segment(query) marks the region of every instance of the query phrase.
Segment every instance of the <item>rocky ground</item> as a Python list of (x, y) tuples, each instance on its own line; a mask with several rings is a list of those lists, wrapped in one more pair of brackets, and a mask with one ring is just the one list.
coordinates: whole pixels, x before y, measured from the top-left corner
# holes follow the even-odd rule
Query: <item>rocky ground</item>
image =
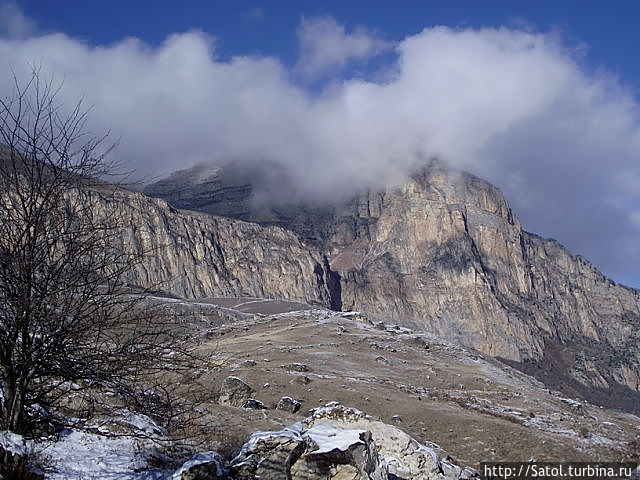
[[(362, 314), (303, 308), (300, 304), (254, 299), (206, 299), (195, 303), (171, 300), (166, 307), (185, 313), (185, 322), (192, 323), (194, 335), (202, 340), (202, 350), (225, 361), (218, 371), (205, 373), (202, 379), (211, 389), (212, 402), (206, 406), (219, 428), (203, 433), (202, 440), (219, 442), (229, 454), (243, 444), (252, 432), (259, 430), (279, 430), (304, 418), (309, 410), (334, 401), (359, 409), (389, 424), (395, 425), (422, 443), (435, 442), (450, 454), (457, 464), (476, 467), (483, 461), (569, 460), (578, 461), (640, 459), (640, 418), (630, 414), (598, 407), (549, 390), (538, 381), (496, 360), (469, 349), (459, 347), (429, 335), (393, 325), (371, 322)], [(228, 376), (236, 377), (250, 387), (231, 402), (225, 394), (217, 404), (216, 397)], [(295, 413), (275, 408), (283, 396), (300, 401), (301, 408)], [(248, 397), (262, 403), (248, 402), (253, 408), (239, 408)]]
[[(256, 478), (404, 480), (454, 480), (472, 477), (482, 461), (640, 461), (640, 418), (629, 413), (607, 409), (550, 390), (534, 378), (474, 350), (460, 347), (431, 335), (395, 325), (373, 322), (359, 312), (339, 312), (315, 308), (298, 302), (252, 298), (206, 298), (195, 301), (155, 296), (147, 300), (176, 319), (174, 333), (196, 346), (209, 362), (199, 369), (169, 380), (185, 399), (197, 390), (201, 400), (190, 404), (191, 420), (177, 430), (160, 428), (144, 411), (135, 412), (115, 406), (110, 417), (92, 419), (97, 426), (88, 430), (68, 429), (56, 437), (28, 441), (0, 431), (0, 448), (18, 455), (36, 451), (45, 478), (60, 479), (100, 478), (118, 480), (180, 480), (206, 478), (249, 480)], [(134, 436), (122, 435), (127, 424), (134, 430)]]

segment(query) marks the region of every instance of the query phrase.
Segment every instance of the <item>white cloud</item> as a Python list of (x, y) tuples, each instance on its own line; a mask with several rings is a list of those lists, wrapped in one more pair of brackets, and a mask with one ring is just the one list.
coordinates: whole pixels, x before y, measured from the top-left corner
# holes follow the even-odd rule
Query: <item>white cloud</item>
[(308, 78), (312, 78), (322, 76), (328, 73), (337, 73), (350, 62), (356, 60), (365, 60), (389, 48), (389, 44), (374, 34), (363, 28), (358, 28), (352, 33), (347, 33), (345, 27), (339, 24), (332, 17), (316, 17), (308, 19), (303, 19), (297, 33), (300, 51), (300, 55), (295, 71)]
[[(290, 82), (291, 75), (276, 58), (237, 57), (227, 62), (216, 60), (213, 39), (202, 32), (177, 33), (155, 48), (131, 38), (110, 46), (92, 47), (62, 34), (19, 39), (0, 38), (0, 57), (18, 73), (27, 74), (28, 62), (39, 63), (66, 81), (62, 93), (70, 104), (83, 95), (94, 107), (91, 118), (92, 128), (123, 136), (117, 153), (146, 174), (157, 174), (215, 158), (253, 159), (266, 158), (283, 163), (296, 181), (299, 191), (314, 199), (343, 197), (364, 186), (381, 186), (401, 177), (417, 163), (436, 155), (457, 167), (475, 172), (502, 187), (529, 230), (559, 239), (577, 253), (584, 254), (616, 278), (630, 278), (640, 270), (639, 229), (632, 212), (638, 211), (637, 171), (640, 154), (640, 126), (638, 102), (611, 78), (586, 74), (564, 50), (557, 37), (505, 29), (455, 30), (441, 27), (429, 29), (400, 41), (396, 46), (397, 64), (388, 66), (395, 75), (383, 82), (348, 78), (319, 97)], [(367, 56), (376, 50), (368, 34), (348, 34), (331, 19), (307, 20), (301, 30), (314, 31), (309, 25), (324, 25), (328, 33), (318, 44), (332, 45), (324, 57), (309, 53), (307, 72), (318, 73)], [(0, 93), (7, 94), (12, 86), (7, 67), (0, 74)]]

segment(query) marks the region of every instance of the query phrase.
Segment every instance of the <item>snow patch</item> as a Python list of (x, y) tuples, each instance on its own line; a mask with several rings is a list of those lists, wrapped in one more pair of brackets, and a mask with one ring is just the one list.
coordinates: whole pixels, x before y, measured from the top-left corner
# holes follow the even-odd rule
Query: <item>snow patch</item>
[(353, 444), (364, 443), (360, 437), (366, 431), (362, 430), (349, 430), (337, 428), (329, 425), (318, 425), (305, 431), (301, 423), (297, 423), (278, 431), (268, 431), (256, 432), (252, 434), (249, 440), (242, 448), (241, 452), (252, 451), (260, 441), (267, 440), (271, 438), (289, 438), (293, 440), (302, 441), (309, 439), (319, 448), (311, 453), (318, 454), (329, 452), (333, 450), (347, 451)]
[(330, 452), (334, 450), (347, 451), (352, 445), (365, 443), (361, 439), (361, 434), (366, 432), (363, 430), (351, 430), (339, 429), (326, 424), (315, 426), (304, 433), (303, 438), (306, 437), (313, 441), (319, 448), (311, 453), (318, 454)]
[(50, 459), (52, 468), (47, 473), (47, 480), (65, 480), (93, 478), (105, 480), (165, 480), (170, 473), (164, 470), (146, 471), (142, 472), (147, 466), (145, 457), (142, 453), (145, 448), (152, 449), (152, 444), (128, 437), (109, 437), (81, 431), (69, 430), (63, 434), (59, 440), (46, 445), (41, 443), (36, 445), (45, 448), (41, 451)]
[(584, 405), (580, 402), (570, 398), (564, 398), (560, 397), (559, 400), (573, 407), (579, 408), (583, 406)]
[(223, 466), (223, 459), (221, 455), (213, 451), (203, 452), (195, 454), (187, 461), (172, 475), (171, 480), (181, 480), (183, 473), (198, 465), (210, 463), (214, 463), (216, 467), (216, 473), (218, 477), (220, 477), (227, 473)]
[(21, 456), (26, 455), (27, 451), (25, 440), (22, 436), (12, 432), (8, 431), (0, 431), (0, 447), (6, 451), (12, 453), (12, 454)]

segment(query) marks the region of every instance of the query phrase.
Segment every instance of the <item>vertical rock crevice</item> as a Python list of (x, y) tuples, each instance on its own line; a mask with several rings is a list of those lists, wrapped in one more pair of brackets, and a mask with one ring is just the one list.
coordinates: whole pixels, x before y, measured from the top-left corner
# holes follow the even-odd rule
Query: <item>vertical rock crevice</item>
[(330, 309), (336, 311), (342, 311), (342, 292), (341, 277), (339, 273), (332, 270), (328, 259), (325, 255), (324, 260), (324, 266), (326, 277), (326, 284), (329, 294)]

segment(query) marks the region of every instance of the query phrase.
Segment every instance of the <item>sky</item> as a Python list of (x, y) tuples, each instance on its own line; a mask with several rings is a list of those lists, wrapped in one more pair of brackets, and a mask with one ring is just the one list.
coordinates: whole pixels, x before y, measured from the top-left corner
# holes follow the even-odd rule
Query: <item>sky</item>
[(92, 107), (88, 125), (92, 131), (108, 131), (119, 140), (116, 154), (144, 175), (160, 175), (204, 161), (227, 159), (240, 162), (266, 159), (282, 163), (296, 183), (295, 194), (308, 201), (347, 198), (357, 189), (400, 183), (412, 169), (433, 157), (487, 179), (502, 189), (527, 231), (557, 239), (574, 253), (583, 255), (615, 281), (640, 288), (640, 67), (639, 0), (597, 1), (371, 1), (218, 1), (112, 0), (108, 2), (24, 0), (0, 3), (0, 96), (12, 95), (12, 72), (22, 80), (34, 65), (64, 85), (59, 94), (65, 105), (73, 105), (80, 98)]

